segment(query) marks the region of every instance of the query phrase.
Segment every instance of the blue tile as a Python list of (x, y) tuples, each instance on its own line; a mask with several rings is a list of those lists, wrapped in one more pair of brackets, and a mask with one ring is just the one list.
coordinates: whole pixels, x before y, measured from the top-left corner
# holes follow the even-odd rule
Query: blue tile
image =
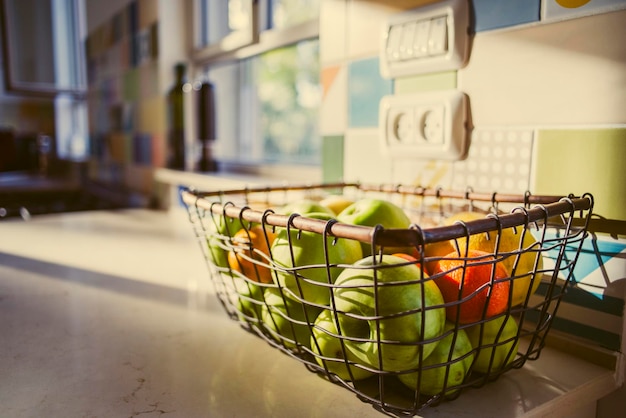
[(506, 27), (532, 22), (540, 21), (540, 0), (473, 0), (474, 27), (474, 31), (477, 32)]
[(379, 71), (379, 60), (378, 57), (351, 62), (348, 68), (348, 123), (349, 127), (374, 127), (378, 125), (378, 111), (380, 99), (385, 95), (392, 94), (393, 88), (393, 81), (382, 78)]

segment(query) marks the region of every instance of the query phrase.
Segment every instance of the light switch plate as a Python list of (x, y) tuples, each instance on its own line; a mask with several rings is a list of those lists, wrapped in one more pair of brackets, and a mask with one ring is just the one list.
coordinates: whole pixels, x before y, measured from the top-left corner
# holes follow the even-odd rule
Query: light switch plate
[(467, 96), (463, 92), (456, 90), (422, 93), (384, 96), (381, 100), (379, 108), (379, 125), (382, 151), (394, 158), (411, 158), (441, 160), (458, 160), (464, 158), (467, 152), (468, 134), (467, 124), (468, 106)]
[(457, 69), (461, 68), (466, 64), (469, 52), (469, 9), (468, 0), (446, 0), (417, 8), (391, 16), (383, 27), (381, 36), (380, 55), (380, 70), (383, 77), (388, 78)]

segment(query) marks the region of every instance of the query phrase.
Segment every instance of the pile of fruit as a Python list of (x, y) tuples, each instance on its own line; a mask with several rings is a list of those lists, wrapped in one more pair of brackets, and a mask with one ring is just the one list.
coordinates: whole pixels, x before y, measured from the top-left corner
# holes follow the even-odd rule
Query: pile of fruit
[[(327, 375), (346, 381), (358, 381), (378, 375), (394, 376), (413, 392), (425, 396), (455, 394), (470, 374), (494, 374), (510, 365), (516, 359), (520, 332), (515, 314), (522, 311), (539, 285), (542, 267), (540, 245), (528, 230), (511, 228), (428, 244), (421, 247), (401, 246), (377, 248), (374, 256), (370, 243), (284, 227), (270, 227), (217, 215), (213, 230), (208, 236), (208, 256), (221, 275), (236, 285), (233, 301), (238, 318), (258, 330), (284, 348), (313, 358)], [(368, 198), (353, 200), (334, 194), (322, 200), (298, 200), (276, 209), (274, 213), (296, 214), (313, 219), (367, 227), (381, 226), (387, 229), (407, 229), (412, 223), (402, 208), (387, 200)], [(486, 217), (474, 212), (462, 212), (445, 219), (447, 225)]]

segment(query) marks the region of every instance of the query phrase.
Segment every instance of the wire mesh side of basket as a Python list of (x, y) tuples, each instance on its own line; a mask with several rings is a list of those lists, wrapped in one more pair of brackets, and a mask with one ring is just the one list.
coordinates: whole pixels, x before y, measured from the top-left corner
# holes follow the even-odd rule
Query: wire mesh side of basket
[[(512, 368), (522, 367), (526, 361), (538, 358), (570, 278), (586, 232), (586, 226), (593, 206), (591, 198), (545, 199), (552, 202), (530, 208), (528, 195), (523, 196), (525, 205), (503, 215), (493, 213), (480, 220), (463, 222), (441, 227), (422, 228), (416, 224), (406, 230), (367, 229), (341, 225), (333, 221), (312, 220), (297, 216), (280, 215), (267, 208), (256, 210), (249, 206), (248, 191), (218, 196), (195, 195), (195, 200), (187, 196), (190, 220), (203, 251), (218, 298), (229, 316), (275, 347), (305, 364), (307, 368), (354, 392), (358, 397), (384, 412), (394, 415), (413, 415), (428, 405), (435, 405), (445, 399), (454, 399), (467, 389), (484, 385)], [(374, 278), (370, 285), (356, 288), (374, 295), (375, 310), (355, 315), (339, 307), (337, 295), (346, 288), (336, 284), (334, 270), (354, 269), (354, 264), (330, 259), (328, 249), (343, 239), (369, 243), (382, 253), (387, 247), (413, 249), (403, 266), (418, 265), (418, 278), (398, 284), (379, 281), (375, 278), (391, 267), (381, 265), (382, 256), (375, 250), (372, 265), (358, 268), (371, 272)], [(407, 286), (425, 293), (425, 288), (450, 272), (444, 270), (430, 275), (425, 266), (448, 260), (459, 262), (463, 274), (471, 263), (480, 263), (491, 266), (507, 261), (512, 265), (509, 278), (497, 279), (494, 273), (485, 288), (460, 296), (458, 300), (428, 306), (423, 302), (408, 309), (391, 311), (380, 309), (380, 296), (394, 287)], [(460, 323), (458, 315), (466, 303), (486, 291), (489, 296), (498, 283), (520, 283), (525, 279), (536, 292), (527, 291), (520, 303), (508, 306), (491, 318), (486, 318), (486, 312), (471, 323)], [(325, 258), (319, 264), (286, 266), (277, 263), (267, 249), (274, 234), (281, 229), (287, 230), (288, 238), (295, 240), (305, 233), (317, 234)], [(380, 332), (395, 320), (415, 318), (422, 330), (426, 329), (426, 317), (436, 310), (455, 311), (458, 316), (445, 319), (453, 326), (433, 336), (418, 335), (406, 341), (387, 337)], [(470, 351), (457, 356), (452, 349), (437, 362), (428, 363), (425, 347), (443, 345), (442, 340), (454, 347), (470, 331), (479, 338)], [(490, 236), (496, 242), (489, 257), (474, 257), (467, 253), (468, 241), (481, 234)], [(415, 352), (412, 362), (405, 366), (387, 367), (384, 353), (397, 348)], [(312, 302), (302, 289), (314, 285), (329, 295), (328, 303)], [(425, 250), (430, 245), (442, 242), (452, 245), (457, 254), (431, 255)], [(499, 239), (507, 229), (520, 237), (518, 248), (504, 248)], [(434, 371), (444, 376), (443, 383), (435, 390), (424, 390), (426, 377)], [(350, 333), (341, 318), (368, 326), (369, 334)], [(356, 354), (358, 347), (373, 346), (378, 355), (364, 359)], [(521, 259), (530, 255), (534, 260), (531, 271), (520, 271)], [(464, 378), (460, 382), (450, 378), (460, 367), (469, 362)], [(481, 354), (487, 353), (486, 367), (478, 371), (476, 365)], [(509, 321), (516, 322), (515, 332), (505, 335)], [(487, 328), (496, 333), (496, 340), (486, 341)], [(310, 280), (310, 272), (318, 272), (325, 280)], [(293, 277), (292, 286), (286, 286), (280, 276)], [(389, 195), (395, 192), (378, 188), (369, 191)], [(468, 203), (468, 192), (460, 196), (450, 196)], [(522, 237), (528, 234), (534, 238), (528, 246)], [(434, 196), (439, 200), (446, 193), (436, 189)], [(233, 238), (237, 231), (245, 238), (239, 241)], [(242, 199), (236, 203), (229, 198), (237, 195)], [(334, 343), (330, 352), (322, 347)], [(253, 227), (259, 236), (252, 238)], [(412, 381), (413, 387), (401, 382)], [(494, 193), (489, 203), (494, 206)], [(265, 192), (269, 199), (272, 189)], [(441, 204), (437, 210), (443, 215)], [(509, 298), (513, 287), (509, 285)]]

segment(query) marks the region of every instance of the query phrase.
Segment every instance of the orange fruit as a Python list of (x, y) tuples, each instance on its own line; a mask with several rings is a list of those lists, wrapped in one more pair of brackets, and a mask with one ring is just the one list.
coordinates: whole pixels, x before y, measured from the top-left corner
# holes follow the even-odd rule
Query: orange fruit
[(265, 265), (268, 260), (264, 257), (269, 255), (269, 249), (274, 239), (275, 235), (271, 230), (265, 229), (260, 225), (255, 225), (248, 229), (240, 229), (233, 237), (232, 241), (233, 249), (228, 252), (228, 263), (231, 269), (241, 273), (251, 280), (263, 283), (272, 283), (271, 269)]
[[(537, 273), (543, 269), (543, 259), (540, 251), (541, 247), (529, 229), (524, 234), (522, 226), (515, 228), (507, 228), (502, 230), (498, 240), (498, 231), (493, 231), (472, 235), (467, 239), (462, 238), (457, 240), (459, 250), (462, 255), (466, 248), (483, 251), (494, 254), (496, 250), (496, 244), (499, 244), (497, 250), (500, 255), (511, 254), (503, 258), (501, 262), (509, 273), (516, 275), (511, 284), (512, 288), (511, 306), (523, 304), (529, 293), (534, 295), (541, 281), (541, 273)], [(474, 212), (460, 212), (446, 219), (444, 224), (451, 225), (459, 221), (467, 222), (485, 218), (486, 215)], [(450, 251), (456, 249), (454, 240), (450, 240)], [(429, 247), (425, 247), (428, 256)], [(432, 255), (443, 255), (438, 252)]]
[[(456, 249), (456, 246), (454, 240), (447, 240), (426, 244), (424, 247), (424, 253), (425, 257), (443, 257)], [(462, 212), (456, 213), (446, 218), (443, 222), (443, 226), (449, 226), (458, 221), (462, 221), (466, 222), (484, 218), (486, 216), (477, 212), (472, 212), (464, 211)], [(436, 266), (438, 260), (430, 260), (425, 263), (428, 271), (432, 273)]]
[[(439, 260), (432, 275), (441, 292), (446, 303), (454, 303), (446, 308), (447, 319), (453, 322), (457, 321), (457, 314), (459, 323), (471, 323), (500, 314), (507, 309), (509, 302), (509, 293), (510, 281), (506, 280), (511, 276), (501, 263), (496, 263), (494, 257), (489, 253), (477, 250), (468, 250), (468, 261), (459, 258), (456, 251), (449, 253), (444, 259)], [(491, 283), (492, 271), (494, 283)]]
[[(420, 256), (416, 253), (417, 257), (406, 253), (402, 253), (398, 252), (400, 253), (395, 253), (391, 255), (402, 258), (410, 262), (414, 263), (417, 267), (421, 269), (421, 263), (418, 262), (418, 258), (416, 258)], [(425, 276), (428, 276), (428, 272), (424, 269)]]
[[(452, 252), (455, 248), (450, 241), (446, 240), (447, 241), (443, 241), (426, 244), (424, 247), (424, 257), (428, 258), (443, 257)], [(425, 261), (425, 266), (427, 271), (432, 274), (435, 271), (437, 263), (440, 260), (434, 259)]]

